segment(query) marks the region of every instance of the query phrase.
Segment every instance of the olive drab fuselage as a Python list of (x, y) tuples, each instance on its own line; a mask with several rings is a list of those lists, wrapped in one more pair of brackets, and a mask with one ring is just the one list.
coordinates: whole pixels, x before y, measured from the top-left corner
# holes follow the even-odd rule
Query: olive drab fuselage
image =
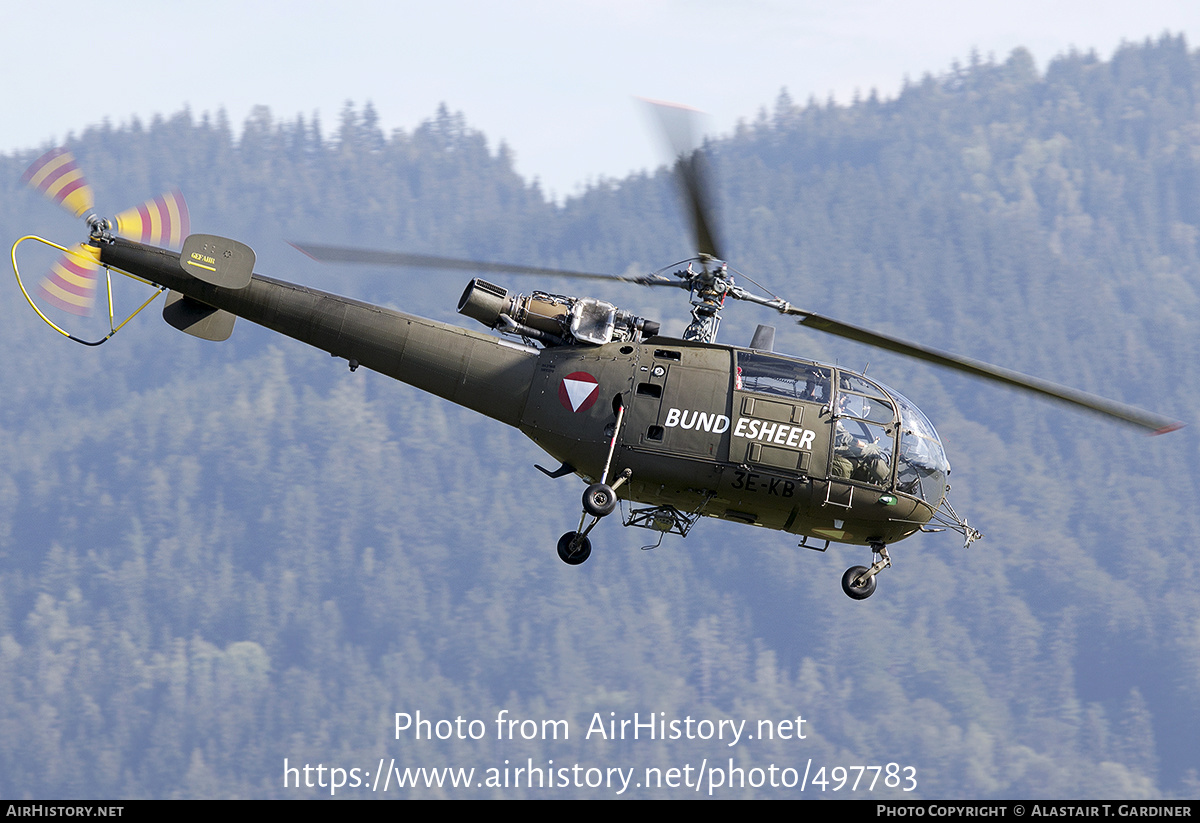
[[(905, 427), (916, 408), (859, 375), (801, 360), (726, 346), (658, 337), (639, 343), (613, 343), (597, 347), (563, 347), (542, 350), (519, 428), (539, 446), (592, 482), (599, 478), (616, 422), (616, 404), (626, 407), (610, 474), (631, 469), (627, 497), (634, 501), (839, 542), (863, 544), (890, 543), (912, 534), (932, 518), (944, 495), (946, 466), (940, 444), (917, 436), (933, 430), (926, 420)], [(839, 450), (840, 440), (858, 443)]]
[[(542, 448), (590, 482), (601, 477), (621, 406), (626, 410), (612, 452), (611, 475), (631, 471), (621, 499), (838, 542), (884, 545), (913, 533), (932, 518), (944, 495), (947, 464), (935, 431), (921, 413), (897, 393), (850, 372), (801, 360), (729, 346), (655, 337), (643, 341), (539, 348), (257, 275), (235, 289), (200, 281), (182, 268), (179, 254), (119, 239), (100, 247), (102, 262), (172, 290), (166, 317), (180, 330), (213, 340), (226, 337), (239, 316), (344, 358), (355, 368), (362, 365), (518, 428)], [(215, 339), (205, 331), (215, 323), (223, 328)], [(180, 300), (190, 307), (177, 317)]]

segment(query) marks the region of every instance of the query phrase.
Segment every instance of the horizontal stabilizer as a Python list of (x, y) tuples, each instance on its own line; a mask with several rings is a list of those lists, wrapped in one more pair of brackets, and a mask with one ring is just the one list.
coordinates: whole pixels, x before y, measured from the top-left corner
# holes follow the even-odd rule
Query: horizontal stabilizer
[(237, 241), (214, 235), (194, 234), (187, 237), (180, 255), (180, 265), (184, 271), (202, 281), (220, 287), (232, 289), (243, 289), (251, 282), (256, 256), (251, 247)]
[(168, 295), (163, 310), (163, 319), (177, 329), (198, 338), (220, 342), (228, 339), (232, 332), (236, 316), (229, 312), (211, 307), (172, 290)]

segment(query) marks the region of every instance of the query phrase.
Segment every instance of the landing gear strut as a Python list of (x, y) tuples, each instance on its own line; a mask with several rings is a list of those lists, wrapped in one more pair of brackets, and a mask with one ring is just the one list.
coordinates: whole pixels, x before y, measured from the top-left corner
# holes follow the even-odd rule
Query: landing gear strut
[[(560, 559), (570, 565), (578, 565), (587, 560), (591, 552), (591, 545), (587, 536), (600, 520), (615, 511), (618, 501), (616, 490), (630, 478), (632, 470), (627, 467), (610, 487), (607, 482), (608, 474), (623, 420), (625, 410), (619, 394), (613, 400), (616, 419), (605, 463), (599, 482), (589, 485), (585, 491), (582, 500), (583, 512), (578, 529), (564, 534), (558, 541), (557, 550)], [(590, 514), (593, 519), (585, 528), (584, 524)]]
[(878, 559), (874, 561), (870, 567), (858, 566), (852, 566), (842, 575), (842, 588), (849, 597), (858, 600), (866, 599), (874, 593), (876, 588), (876, 576), (882, 569), (892, 566), (885, 544), (881, 542), (873, 542), (871, 546), (873, 557), (877, 555)]
[[(577, 565), (583, 562), (590, 556), (591, 548), (588, 535), (601, 519), (614, 511), (617, 506), (616, 490), (628, 480), (632, 473), (632, 469), (625, 469), (615, 482), (610, 486), (602, 482), (593, 484), (586, 489), (583, 498), (584, 511), (577, 530), (565, 533), (559, 540), (557, 549), (560, 559), (571, 565)], [(592, 520), (584, 526), (590, 514)]]

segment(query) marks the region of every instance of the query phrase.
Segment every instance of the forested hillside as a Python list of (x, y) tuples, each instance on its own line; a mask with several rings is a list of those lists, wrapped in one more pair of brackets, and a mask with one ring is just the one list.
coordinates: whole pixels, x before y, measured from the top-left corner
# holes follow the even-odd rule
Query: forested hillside
[[(1111, 55), (1066, 54), (1040, 70), (1024, 50), (910, 82), (894, 100), (870, 95), (849, 105), (780, 99), (709, 145), (718, 182), (720, 230), (731, 265), (797, 305), (1175, 416), (1191, 425), (1162, 438), (792, 326), (765, 310), (739, 304), (726, 313), (722, 340), (745, 345), (757, 322), (779, 325), (776, 349), (854, 367), (904, 392), (934, 420), (950, 454), (954, 506), (987, 536), (965, 551), (954, 534), (918, 535), (898, 544), (871, 600), (846, 599), (838, 578), (868, 550), (844, 545), (810, 553), (781, 533), (710, 521), (647, 552), (655, 536), (608, 521), (593, 534), (593, 558), (575, 569), (557, 560), (554, 541), (578, 521), (580, 483), (536, 472), (542, 453), (514, 430), (240, 321), (226, 344), (181, 336), (150, 311), (102, 347), (78, 347), (40, 323), (12, 281), (0, 296), (0, 797), (291, 797), (328, 795), (330, 790), (285, 788), (284, 762), (376, 772), (380, 762), (406, 767), (518, 767), (637, 768), (760, 767), (913, 766), (916, 786), (807, 787), (804, 797), (1200, 797), (1200, 584), (1189, 542), (1200, 530), (1200, 448), (1194, 411), (1200, 404), (1200, 53), (1168, 36)], [(294, 239), (616, 272), (653, 270), (691, 254), (685, 218), (667, 170), (604, 181), (559, 205), (513, 171), (511, 154), (444, 109), (414, 131), (383, 134), (371, 106), (348, 106), (336, 127), (259, 111), (239, 126), (217, 113), (181, 112), (148, 122), (85, 128), (68, 140), (109, 215), (176, 184), (188, 195), (194, 231), (228, 235), (255, 247), (258, 272), (448, 320), (466, 278), (318, 267), (283, 242)], [(621, 718), (663, 719), (804, 720), (805, 739), (585, 740), (592, 717)], [(18, 182), (42, 147), (0, 158), (0, 231), (8, 243), (29, 232), (76, 243), (85, 232)], [(602, 297), (682, 332), (688, 308), (674, 293), (564, 281), (549, 289)], [(395, 712), (486, 721), (486, 740), (395, 740)], [(611, 787), (492, 788), (393, 788), (387, 796), (612, 797)], [(517, 719), (569, 720), (570, 740), (495, 740), (499, 711)], [(798, 788), (722, 787), (717, 796), (802, 796)], [(692, 790), (630, 786), (623, 797), (675, 797)], [(141, 286), (118, 282), (131, 307)], [(380, 796), (347, 786), (338, 796)]]

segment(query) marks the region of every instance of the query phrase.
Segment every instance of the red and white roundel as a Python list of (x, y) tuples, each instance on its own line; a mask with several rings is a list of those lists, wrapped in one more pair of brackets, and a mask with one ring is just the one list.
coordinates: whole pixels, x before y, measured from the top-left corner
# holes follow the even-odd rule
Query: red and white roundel
[(599, 395), (598, 381), (591, 375), (582, 371), (569, 374), (561, 381), (558, 394), (560, 401), (565, 408), (572, 412), (580, 412), (588, 410), (596, 401)]

